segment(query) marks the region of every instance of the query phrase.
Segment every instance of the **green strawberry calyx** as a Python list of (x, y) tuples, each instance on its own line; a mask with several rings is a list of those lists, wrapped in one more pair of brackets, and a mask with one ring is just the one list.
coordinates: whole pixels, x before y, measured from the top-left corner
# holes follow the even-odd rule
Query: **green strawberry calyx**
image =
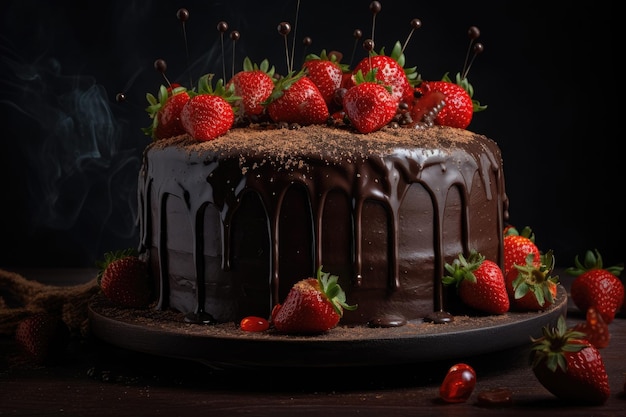
[(149, 127), (142, 128), (142, 132), (146, 135), (154, 138), (154, 132), (159, 122), (157, 117), (158, 113), (165, 105), (168, 99), (173, 96), (184, 92), (188, 92), (185, 87), (178, 85), (167, 87), (165, 85), (161, 85), (157, 94), (157, 97), (150, 93), (146, 93), (146, 99), (148, 102), (148, 107), (145, 109), (152, 121)]
[(327, 273), (322, 271), (322, 266), (320, 265), (318, 269), (316, 278), (321, 292), (327, 297), (336, 313), (341, 317), (343, 316), (343, 310), (347, 310), (352, 311), (356, 309), (358, 305), (347, 305), (345, 293), (338, 283), (338, 276)]
[(591, 270), (598, 269), (604, 270), (616, 276), (619, 276), (623, 270), (623, 266), (617, 266), (604, 267), (602, 257), (599, 251), (596, 248), (594, 251), (588, 250), (585, 254), (584, 260), (581, 262), (576, 255), (574, 262), (575, 266), (566, 269), (566, 271), (569, 275), (576, 276), (582, 275), (582, 274)]
[(128, 248), (104, 253), (104, 259), (96, 262), (96, 267), (98, 268), (97, 281), (99, 285), (103, 275), (108, 266), (114, 262), (121, 259), (131, 256), (137, 256), (138, 254), (137, 250), (133, 248)]
[(267, 106), (272, 102), (278, 99), (284, 95), (285, 90), (287, 90), (295, 83), (303, 77), (306, 76), (306, 69), (302, 69), (297, 72), (294, 71), (290, 72), (285, 76), (279, 79), (275, 83), (274, 88), (270, 96), (263, 104), (263, 105)]
[(535, 243), (535, 236), (532, 230), (529, 226), (525, 226), (522, 230), (521, 233), (517, 228), (513, 227), (508, 228), (505, 234), (505, 236), (513, 235), (518, 236), (520, 236), (528, 238), (531, 242)]
[(538, 267), (533, 264), (535, 254), (531, 253), (527, 256), (525, 265), (514, 265), (518, 272), (517, 278), (512, 282), (512, 286), (515, 292), (515, 299), (522, 299), (529, 291), (533, 293), (539, 305), (543, 306), (546, 302), (553, 303), (554, 299), (548, 283), (559, 284), (559, 279), (558, 275), (549, 275), (553, 272), (554, 260), (553, 250), (549, 250), (548, 252), (541, 256), (541, 262)]
[(321, 60), (322, 61), (328, 61), (339, 66), (343, 73), (346, 73), (350, 71), (350, 68), (348, 64), (344, 64), (340, 62), (338, 57), (336, 53), (330, 52), (332, 53), (327, 53), (326, 49), (323, 49), (319, 55), (312, 53), (308, 54), (305, 58), (305, 62)]
[[(405, 68), (406, 58), (403, 52), (403, 47), (400, 41), (396, 41), (389, 56), (390, 58), (394, 59), (403, 70), (411, 86), (414, 87), (422, 82), (421, 76), (418, 72), (416, 66), (407, 68)], [(385, 49), (383, 46), (378, 53), (372, 51), (372, 55), (385, 56)]]
[(531, 364), (532, 368), (539, 366), (539, 364), (545, 361), (545, 364), (550, 371), (554, 372), (558, 369), (566, 373), (567, 369), (567, 361), (564, 353), (576, 353), (589, 346), (590, 346), (585, 340), (585, 334), (567, 327), (565, 319), (562, 314), (557, 321), (556, 327), (550, 328), (546, 326), (542, 328), (543, 336), (536, 339), (531, 337), (532, 344), (531, 351)]
[(477, 281), (476, 277), (474, 273), (480, 266), (485, 259), (485, 256), (474, 250), (472, 250), (467, 258), (462, 253), (450, 264), (446, 263), (444, 267), (449, 274), (442, 278), (442, 283), (445, 285), (454, 285), (458, 287), (462, 281), (466, 280), (472, 283)]
[(218, 79), (214, 86), (212, 82), (214, 75), (210, 73), (202, 76), (198, 81), (198, 86), (197, 93), (193, 91), (189, 93), (190, 97), (197, 95), (205, 94), (217, 96), (222, 98), (230, 104), (232, 105), (241, 100), (241, 97), (235, 95), (234, 93), (235, 89), (233, 84), (226, 86), (223, 79)]
[(267, 74), (273, 78), (275, 74), (275, 67), (270, 65), (269, 61), (266, 59), (262, 60), (260, 64), (253, 63), (250, 58), (246, 56), (243, 62), (243, 71), (249, 72), (256, 71), (261, 71)]
[(353, 79), (355, 85), (359, 85), (365, 83), (372, 83), (377, 84), (383, 86), (391, 95), (392, 91), (392, 87), (391, 86), (376, 78), (376, 75), (378, 71), (378, 68), (372, 68), (365, 74), (359, 69), (354, 75)]

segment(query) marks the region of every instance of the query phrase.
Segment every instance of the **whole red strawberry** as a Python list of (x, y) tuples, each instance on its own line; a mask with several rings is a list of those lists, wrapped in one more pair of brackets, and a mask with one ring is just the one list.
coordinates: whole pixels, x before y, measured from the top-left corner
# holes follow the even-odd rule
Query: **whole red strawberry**
[(318, 269), (316, 278), (310, 277), (298, 282), (293, 286), (282, 304), (277, 304), (272, 312), (272, 323), (278, 332), (287, 333), (297, 333), (308, 334), (325, 332), (336, 327), (343, 314), (343, 310), (356, 310), (356, 305), (347, 305), (345, 294), (337, 282), (338, 276), (322, 272), (321, 265)]
[(604, 267), (602, 258), (599, 252), (587, 250), (582, 263), (576, 255), (574, 262), (575, 266), (567, 269), (566, 272), (571, 275), (576, 277), (572, 283), (570, 290), (572, 301), (582, 312), (586, 312), (590, 307), (594, 307), (608, 325), (614, 320), (616, 312), (619, 311), (624, 301), (625, 291), (624, 286), (618, 277), (623, 270), (623, 266)]
[(15, 339), (18, 346), (34, 363), (39, 364), (50, 363), (60, 358), (68, 345), (70, 333), (67, 325), (58, 316), (43, 312), (32, 314), (19, 322), (16, 328)]
[(540, 383), (549, 391), (558, 398), (571, 402), (598, 405), (604, 404), (610, 396), (610, 388), (605, 366), (598, 349), (584, 339), (584, 334), (567, 328), (564, 317), (560, 315), (556, 328), (543, 327), (543, 337), (533, 340), (530, 358), (533, 372)]
[(187, 91), (184, 87), (176, 85), (169, 87), (161, 86), (158, 95), (158, 100), (151, 94), (147, 94), (147, 99), (150, 105), (147, 110), (153, 121), (150, 127), (143, 129), (144, 133), (156, 140), (181, 135), (185, 133), (180, 117), (182, 109), (190, 97)]
[(526, 265), (528, 256), (532, 255), (533, 264), (538, 268), (541, 263), (541, 255), (539, 250), (535, 243), (535, 239), (534, 235), (529, 227), (522, 228), (521, 234), (515, 227), (508, 227), (505, 232), (503, 241), (504, 251), (504, 275), (508, 275), (515, 265)]
[(335, 91), (341, 87), (343, 79), (343, 70), (341, 66), (337, 61), (335, 55), (328, 55), (324, 49), (319, 56), (314, 54), (308, 54), (302, 67), (306, 70), (306, 76), (312, 80), (318, 88), (328, 106), (330, 106), (333, 102)]
[(505, 284), (503, 273), (499, 266), (476, 251), (472, 251), (467, 259), (461, 254), (450, 264), (444, 265), (449, 275), (443, 277), (442, 281), (444, 285), (456, 285), (461, 300), (467, 305), (477, 310), (491, 314), (502, 314), (508, 311), (510, 307), (510, 303)]
[(512, 310), (523, 311), (533, 311), (544, 310), (551, 306), (556, 298), (559, 280), (558, 276), (549, 275), (553, 272), (554, 258), (552, 251), (548, 251), (545, 255), (542, 256), (538, 266), (534, 259), (535, 255), (531, 253), (527, 257), (525, 266), (516, 264), (505, 277), (506, 284)]
[(391, 94), (395, 97), (398, 102), (413, 103), (414, 91), (412, 84), (419, 76), (414, 68), (405, 69), (404, 66), (405, 59), (400, 42), (396, 42), (389, 56), (385, 55), (384, 49), (377, 53), (362, 59), (353, 70), (353, 77), (359, 72), (366, 74), (373, 70), (375, 74), (376, 80), (391, 88)]
[(147, 306), (151, 300), (151, 291), (146, 262), (138, 257), (133, 249), (124, 250), (106, 253), (104, 261), (97, 263), (100, 270), (98, 276), (98, 280), (101, 290), (110, 301), (124, 307), (142, 308)]
[(232, 126), (234, 121), (234, 113), (232, 107), (222, 98), (218, 96), (207, 94), (201, 94), (193, 97), (189, 100), (183, 109), (181, 116), (186, 132), (195, 139), (202, 141), (212, 140), (228, 132)]
[(208, 74), (200, 78), (198, 85), (198, 94), (194, 94), (185, 105), (181, 112), (181, 120), (186, 132), (195, 139), (201, 141), (205, 141), (212, 140), (228, 132), (234, 123), (234, 111), (231, 104), (241, 99), (234, 95), (234, 85), (230, 85), (227, 89), (224, 85), (222, 79), (218, 80), (215, 87), (211, 84), (212, 74)]
[(461, 79), (460, 74), (457, 74), (456, 82), (451, 81), (446, 73), (441, 81), (424, 81), (419, 85), (418, 90), (422, 96), (426, 96), (432, 92), (438, 91), (446, 95), (445, 104), (435, 119), (435, 124), (460, 128), (464, 129), (468, 127), (473, 117), (474, 113), (484, 110), (488, 106), (481, 106), (479, 102), (472, 99), (473, 93), (473, 88), (466, 78)]
[(260, 65), (253, 64), (249, 57), (245, 57), (243, 64), (243, 70), (235, 74), (231, 79), (226, 86), (227, 90), (231, 84), (234, 86), (234, 94), (241, 98), (241, 110), (245, 116), (257, 116), (262, 114), (265, 109), (264, 103), (271, 96), (274, 86), (274, 82), (273, 77), (275, 69), (269, 65), (269, 61), (263, 60)]
[(373, 72), (369, 72), (365, 78), (360, 72), (356, 76), (357, 84), (346, 92), (343, 99), (343, 106), (346, 116), (354, 127), (361, 133), (369, 133), (380, 129), (390, 123), (397, 111), (398, 107), (398, 99), (392, 95), (387, 87), (378, 82), (372, 81)]
[(303, 126), (315, 124), (322, 124), (326, 123), (330, 115), (325, 99), (315, 84), (310, 78), (306, 77), (304, 71), (302, 71), (294, 75), (284, 77), (277, 82), (267, 105), (267, 110), (270, 117), (274, 122), (281, 123), (295, 123)]

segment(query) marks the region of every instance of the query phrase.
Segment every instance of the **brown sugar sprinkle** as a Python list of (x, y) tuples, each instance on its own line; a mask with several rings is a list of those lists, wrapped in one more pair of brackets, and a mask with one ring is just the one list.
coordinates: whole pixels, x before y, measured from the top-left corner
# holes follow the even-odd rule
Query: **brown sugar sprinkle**
[(233, 158), (238, 158), (239, 164), (244, 172), (267, 163), (273, 164), (278, 169), (287, 169), (302, 168), (305, 163), (302, 158), (317, 157), (332, 164), (342, 161), (354, 162), (359, 159), (363, 160), (378, 155), (391, 155), (399, 149), (436, 150), (458, 146), (462, 147), (466, 144), (482, 136), (466, 130), (442, 126), (436, 126), (428, 129), (390, 128), (367, 134), (357, 134), (347, 129), (317, 125), (306, 126), (296, 129), (272, 128), (253, 125), (249, 127), (233, 129), (226, 134), (211, 141), (197, 141), (186, 135), (154, 142), (148, 149), (162, 149), (170, 146), (184, 148), (190, 155), (195, 154), (205, 156), (207, 160)]

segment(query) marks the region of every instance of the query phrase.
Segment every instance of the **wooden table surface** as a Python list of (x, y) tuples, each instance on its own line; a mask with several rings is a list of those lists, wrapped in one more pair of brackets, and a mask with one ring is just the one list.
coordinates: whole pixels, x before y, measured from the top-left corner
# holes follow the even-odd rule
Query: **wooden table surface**
[[(53, 415), (90, 417), (101, 416), (181, 416), (185, 415), (268, 416), (410, 416), (529, 416), (626, 416), (626, 396), (623, 391), (626, 380), (626, 316), (622, 313), (610, 324), (611, 342), (601, 352), (609, 377), (611, 396), (603, 406), (577, 406), (562, 402), (544, 389), (534, 376), (528, 364), (528, 345), (491, 354), (448, 361), (368, 368), (260, 369), (240, 369), (216, 370), (195, 361), (154, 356), (115, 347), (93, 337), (72, 342), (65, 358), (57, 365), (37, 366), (15, 362), (16, 347), (11, 337), (0, 337), (0, 416), (36, 416)], [(477, 386), (467, 403), (445, 404), (438, 399), (438, 388), (448, 368), (457, 362), (467, 362), (477, 371)], [(63, 281), (52, 281), (57, 285), (74, 285), (93, 278), (93, 270), (71, 271), (16, 271), (28, 278), (43, 281), (52, 277), (65, 276)], [(485, 407), (477, 405), (478, 392), (496, 388), (507, 388), (512, 392), (513, 404), (500, 407)], [(569, 301), (567, 324), (572, 325), (585, 319)], [(560, 273), (562, 284), (568, 290), (571, 279)]]

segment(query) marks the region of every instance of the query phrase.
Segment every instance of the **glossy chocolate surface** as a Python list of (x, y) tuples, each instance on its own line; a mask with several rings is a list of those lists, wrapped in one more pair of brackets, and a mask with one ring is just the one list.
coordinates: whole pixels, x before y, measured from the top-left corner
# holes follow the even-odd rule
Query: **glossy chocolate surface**
[(319, 125), (294, 129), (234, 129), (224, 136), (208, 142), (198, 142), (183, 136), (153, 143), (146, 149), (139, 181), (140, 250), (149, 260), (159, 309), (172, 308), (191, 315), (209, 315), (219, 322), (238, 321), (249, 314), (268, 318), (274, 305), (282, 301), (295, 281), (314, 275), (318, 266), (337, 276), (350, 304), (359, 304), (355, 311), (346, 311), (341, 323), (390, 325), (425, 317), (434, 312), (458, 310), (454, 290), (441, 285), (445, 262), (450, 262), (460, 253), (474, 249), (502, 265), (502, 232), (508, 213), (500, 150), (492, 140), (465, 130), (443, 127), (424, 129), (387, 129), (365, 135)]

